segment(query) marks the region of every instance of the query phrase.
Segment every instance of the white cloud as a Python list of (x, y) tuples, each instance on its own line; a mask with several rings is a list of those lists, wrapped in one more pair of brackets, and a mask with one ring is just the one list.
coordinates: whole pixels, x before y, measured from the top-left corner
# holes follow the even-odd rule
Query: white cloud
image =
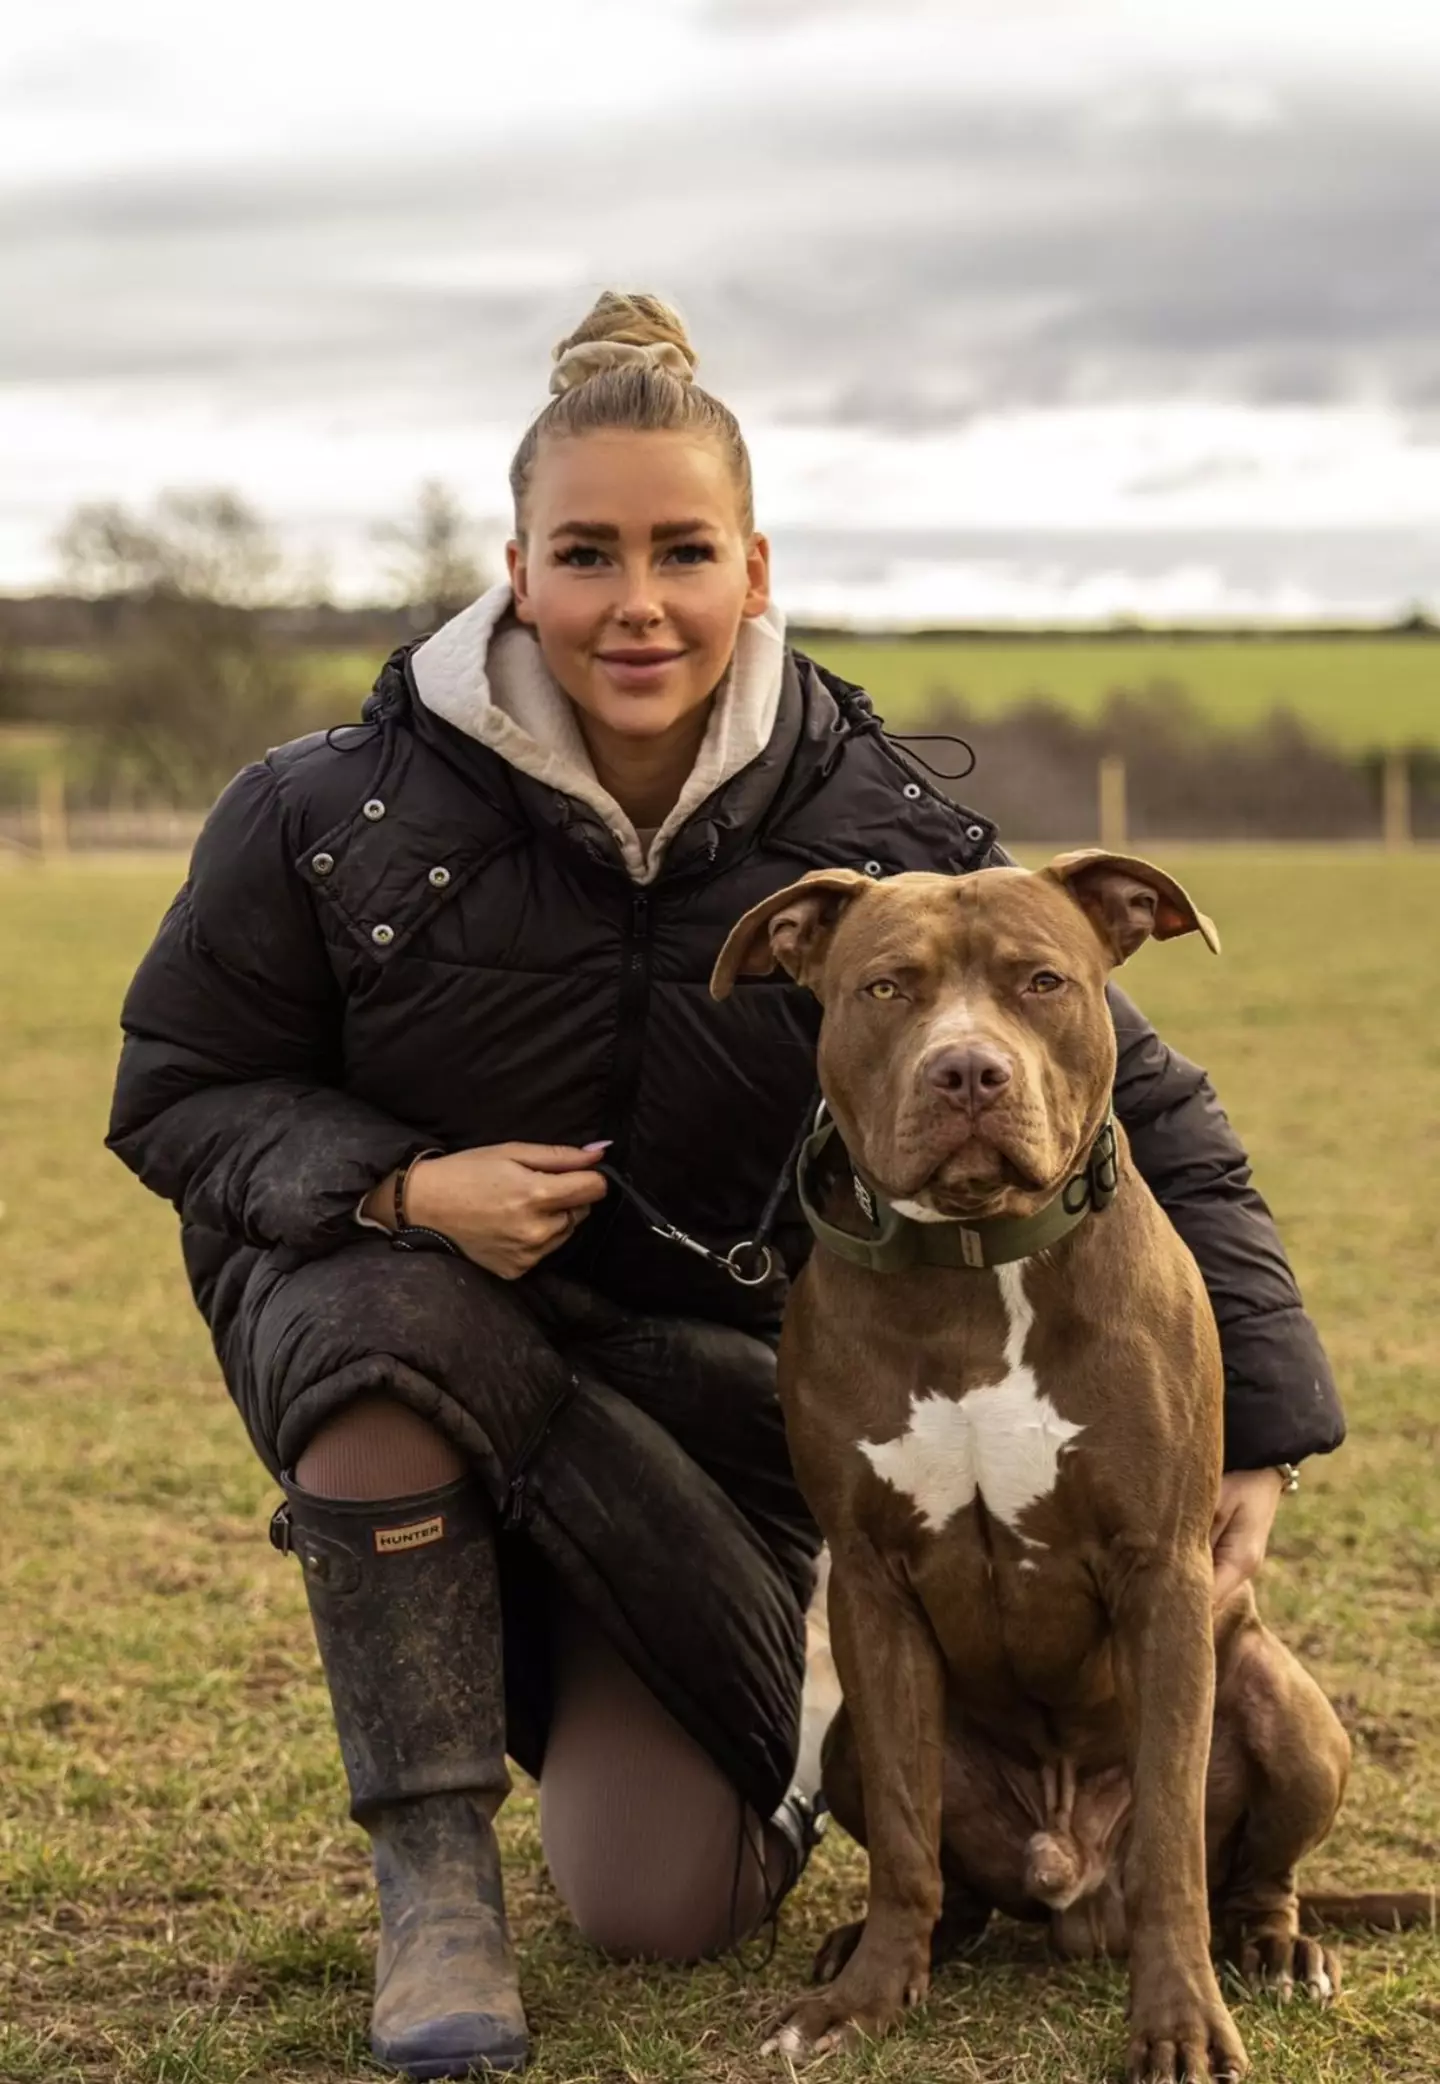
[(860, 429), (761, 429), (751, 436), (762, 508), (778, 525), (812, 525), (840, 509), (863, 515), (868, 527), (1114, 530), (1356, 528), (1440, 524), (1440, 446), (1411, 443), (1401, 418), (1387, 412), (1260, 410), (1182, 404), (993, 414), (960, 429), (907, 440), (879, 437)]
[[(892, 561), (877, 581), (846, 585), (813, 581), (793, 594), (793, 613), (815, 624), (858, 628), (931, 627), (949, 624), (1034, 626), (1103, 625), (1128, 617), (1160, 625), (1249, 622), (1308, 623), (1336, 614), (1336, 603), (1319, 591), (1292, 580), (1267, 587), (1239, 584), (1216, 564), (1179, 563), (1158, 573), (1143, 572), (1123, 563), (1108, 563), (1086, 572), (1055, 563), (992, 558), (981, 561)], [(1361, 601), (1345, 604), (1358, 614), (1385, 614), (1389, 608)]]
[[(544, 8), (264, 0), (198, 14), (189, 0), (66, 0), (7, 24), (0, 77), (0, 227), (11, 306), (0, 351), (0, 585), (42, 580), (56, 523), (80, 497), (142, 498), (162, 483), (231, 481), (281, 519), (296, 546), (322, 545), (349, 587), (366, 583), (369, 523), (429, 473), (450, 478), (477, 512), (501, 513), (510, 448), (543, 393), (547, 348), (607, 278), (672, 289), (696, 324), (704, 374), (739, 408), (754, 446), (762, 501), (780, 539), (845, 513), (857, 529), (1089, 531), (1372, 532), (1440, 523), (1440, 448), (1423, 431), (1440, 345), (1430, 202), (1439, 173), (1440, 9), (1316, 0), (848, 0), (548, 0)], [(1158, 571), (1107, 551), (1092, 573), (1006, 560), (893, 558), (862, 598), (1041, 599), (1108, 603), (1129, 584), (1147, 599), (1324, 599), (1336, 567), (1302, 561), (1247, 592), (1232, 562), (1187, 554)]]

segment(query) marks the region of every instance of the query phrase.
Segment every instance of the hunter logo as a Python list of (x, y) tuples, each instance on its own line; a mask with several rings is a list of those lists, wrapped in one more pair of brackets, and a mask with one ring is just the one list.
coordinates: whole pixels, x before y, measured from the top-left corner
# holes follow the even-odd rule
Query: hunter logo
[(430, 1518), (401, 1526), (374, 1530), (374, 1545), (378, 1553), (394, 1552), (414, 1549), (440, 1541), (444, 1538), (444, 1515), (437, 1515)]

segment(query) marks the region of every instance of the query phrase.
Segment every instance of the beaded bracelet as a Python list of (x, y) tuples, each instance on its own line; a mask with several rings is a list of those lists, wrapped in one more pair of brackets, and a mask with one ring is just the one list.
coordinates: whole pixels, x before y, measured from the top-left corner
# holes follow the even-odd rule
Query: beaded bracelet
[(396, 1171), (393, 1194), (394, 1223), (396, 1231), (403, 1231), (413, 1227), (408, 1220), (405, 1207), (405, 1194), (408, 1181), (413, 1168), (422, 1161), (441, 1157), (445, 1155), (444, 1151), (436, 1148), (427, 1148), (414, 1154)]

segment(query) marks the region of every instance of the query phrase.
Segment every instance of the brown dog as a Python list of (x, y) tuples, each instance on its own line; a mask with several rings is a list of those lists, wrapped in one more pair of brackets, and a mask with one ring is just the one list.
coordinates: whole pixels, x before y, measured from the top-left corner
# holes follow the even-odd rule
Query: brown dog
[(1105, 997), (1106, 974), (1148, 938), (1214, 931), (1174, 881), (1145, 862), (1092, 851), (1060, 857), (1038, 874), (1003, 868), (959, 878), (821, 871), (763, 903), (734, 929), (714, 974), (716, 996), (778, 964), (821, 998), (820, 1081), (841, 1140), (807, 1160), (820, 1242), (794, 1293), (781, 1344), (780, 1390), (798, 1476), (831, 1547), (830, 1627), (846, 1701), (826, 1741), (826, 1789), (839, 1820), (870, 1852), (867, 1919), (827, 1941), (816, 1968), (829, 1987), (796, 2003), (771, 2045), (796, 2058), (884, 2028), (926, 1993), (935, 1945), (977, 1932), (993, 1910), (1049, 1919), (1062, 1954), (1129, 1951), (1132, 2079), (1243, 2075), (1248, 2060), (1211, 1966), (1211, 1926), (1250, 1979), (1328, 1999), (1337, 1984), (1335, 1960), (1301, 1932), (1295, 1866), (1329, 1832), (1347, 1779), (1349, 1742), (1314, 1680), (1262, 1624), (1248, 1586), (1213, 1613), (1209, 1534), (1221, 1468), (1222, 1370), (1214, 1319), (1195, 1263), (1133, 1167), (1109, 1114), (1116, 1045)]

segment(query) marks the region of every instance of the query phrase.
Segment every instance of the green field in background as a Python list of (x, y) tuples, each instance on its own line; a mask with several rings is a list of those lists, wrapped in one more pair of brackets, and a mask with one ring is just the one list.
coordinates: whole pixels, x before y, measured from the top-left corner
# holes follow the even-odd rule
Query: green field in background
[(870, 692), (882, 714), (899, 726), (917, 721), (939, 688), (953, 692), (976, 714), (993, 716), (1036, 696), (1048, 696), (1083, 718), (1093, 717), (1115, 690), (1140, 692), (1159, 683), (1183, 687), (1205, 715), (1225, 730), (1247, 729), (1278, 709), (1290, 710), (1321, 738), (1351, 751), (1440, 744), (1440, 643), (1426, 638), (1017, 640), (993, 639), (832, 640), (816, 639), (815, 656)]
[[(1440, 745), (1440, 640), (1416, 636), (1021, 638), (1008, 636), (805, 638), (800, 646), (870, 692), (886, 720), (899, 729), (920, 724), (938, 691), (956, 696), (976, 715), (993, 716), (1033, 698), (1049, 698), (1083, 718), (1093, 717), (1115, 690), (1138, 692), (1160, 684), (1183, 688), (1205, 716), (1226, 730), (1248, 729), (1278, 709), (1291, 710), (1321, 739), (1350, 751)], [(305, 727), (353, 718), (384, 660), (379, 646), (373, 653), (357, 649), (304, 651), (300, 658)], [(95, 662), (81, 652), (27, 653), (27, 661), (57, 683), (74, 685), (95, 672)]]
[[(1035, 697), (1047, 697), (1083, 718), (1093, 717), (1112, 692), (1166, 684), (1184, 688), (1206, 717), (1225, 730), (1248, 729), (1278, 709), (1290, 709), (1321, 739), (1351, 751), (1440, 745), (1440, 641), (1421, 637), (1040, 639), (994, 638), (802, 638), (801, 647), (868, 691), (889, 723), (901, 728), (921, 723), (937, 691), (949, 691), (979, 716), (997, 715)], [(305, 674), (312, 699), (359, 703), (382, 661), (354, 652), (319, 653), (308, 657)]]
[[(185, 869), (178, 860), (0, 869), (0, 1197), (0, 1494), (0, 2077), (8, 2084), (342, 2084), (378, 2074), (363, 2055), (375, 1916), (360, 1834), (346, 1822), (342, 1774), (297, 1570), (265, 1541), (275, 1489), (247, 1445), (183, 1280), (173, 1216), (102, 1150), (122, 990)], [(1432, 1886), (1440, 1869), (1440, 1417), (1434, 1388), (1440, 1360), (1440, 1047), (1432, 1013), (1440, 943), (1431, 859), (1231, 847), (1166, 855), (1225, 935), (1218, 962), (1194, 941), (1145, 950), (1125, 979), (1171, 1040), (1209, 1066), (1252, 1153), (1344, 1385), (1352, 1438), (1285, 1502), (1262, 1592), (1267, 1612), (1331, 1693), (1356, 1743), (1355, 1775), (1336, 1833), (1307, 1875), (1317, 1886)], [(863, 1858), (835, 1831), (784, 1914), (777, 1953), (686, 1970), (608, 1965), (575, 1937), (545, 1875), (529, 1787), (503, 1813), (508, 1887), (537, 2052), (532, 2084), (786, 2084), (789, 2070), (758, 2059), (762, 2027), (800, 1982), (823, 1933), (862, 1905)], [(817, 2065), (822, 2084), (1101, 2084), (1124, 2060), (1124, 1978), (1115, 1968), (1053, 1965), (1039, 1933), (999, 1922), (973, 1956), (950, 1965), (892, 2041)], [(1238, 2002), (1256, 2084), (1432, 2084), (1440, 2010), (1440, 1932), (1350, 1942), (1344, 1994), (1332, 2011)]]

